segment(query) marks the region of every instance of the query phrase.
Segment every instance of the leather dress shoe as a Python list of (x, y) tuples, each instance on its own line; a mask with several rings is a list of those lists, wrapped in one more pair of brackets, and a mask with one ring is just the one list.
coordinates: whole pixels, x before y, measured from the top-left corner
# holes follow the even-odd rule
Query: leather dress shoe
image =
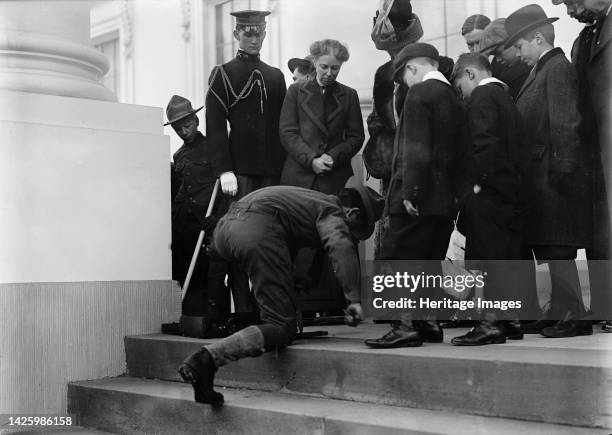
[(434, 343), (439, 343), (443, 342), (443, 331), (437, 321), (433, 320), (425, 320), (421, 321), (414, 321), (415, 327), (419, 333), (423, 341), (423, 342)]
[(578, 336), (589, 335), (593, 335), (592, 324), (591, 320), (560, 320), (555, 325), (544, 328), (541, 332), (543, 336), (551, 338), (564, 338)]
[(365, 344), (370, 347), (378, 349), (387, 348), (410, 347), (417, 347), (422, 346), (423, 340), (419, 332), (413, 328), (407, 327), (403, 326), (395, 326), (387, 333), (378, 339), (366, 339)]
[(224, 401), (223, 395), (214, 391), (213, 387), (214, 375), (217, 369), (215, 365), (212, 357), (206, 349), (203, 348), (198, 351), (188, 356), (178, 368), (178, 372), (184, 381), (192, 384), (196, 402), (210, 404), (214, 406), (221, 406)]
[(524, 336), (523, 328), (519, 320), (505, 320), (504, 324), (506, 336), (507, 339), (516, 340), (523, 340)]
[(451, 344), (458, 346), (475, 346), (491, 344), (501, 344), (506, 342), (506, 337), (503, 325), (501, 322), (491, 322), (483, 321), (474, 327), (466, 334), (462, 336), (456, 337), (451, 340)]
[(543, 319), (539, 319), (539, 320), (522, 325), (524, 334), (537, 334), (541, 333), (544, 328), (549, 327), (554, 325), (558, 322), (554, 320)]
[(602, 331), (607, 332), (612, 332), (612, 322), (611, 320), (607, 320), (603, 322), (602, 327)]

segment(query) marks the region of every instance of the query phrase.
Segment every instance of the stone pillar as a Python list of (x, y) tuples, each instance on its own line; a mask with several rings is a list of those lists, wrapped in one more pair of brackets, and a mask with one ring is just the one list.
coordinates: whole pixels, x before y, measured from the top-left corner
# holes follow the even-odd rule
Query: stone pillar
[(90, 44), (89, 3), (85, 1), (68, 1), (2, 0), (0, 4), (0, 88), (18, 91), (111, 101), (116, 101), (116, 96), (101, 84), (101, 79), (108, 70), (108, 60)]
[(91, 46), (89, 36), (89, 4), (85, 1), (0, 0), (0, 219), (0, 395), (0, 414), (65, 414), (67, 382), (125, 374), (124, 335), (159, 332), (162, 322), (177, 320), (180, 312), (180, 290), (172, 287), (170, 249), (170, 209), (169, 138), (163, 135), (163, 111), (159, 108), (115, 103), (115, 95), (99, 83), (109, 62)]

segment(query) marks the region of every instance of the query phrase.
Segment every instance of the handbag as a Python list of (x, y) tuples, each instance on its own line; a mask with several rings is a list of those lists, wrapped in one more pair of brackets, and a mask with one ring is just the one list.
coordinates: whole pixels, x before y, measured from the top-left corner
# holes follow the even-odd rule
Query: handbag
[[(474, 277), (476, 275), (465, 268), (465, 251), (466, 237), (457, 229), (457, 224), (460, 214), (460, 210), (454, 222), (454, 228), (450, 238), (445, 260), (441, 262), (443, 277), (443, 283), (442, 288), (445, 293), (457, 300), (467, 300), (474, 285), (465, 285), (466, 277), (470, 276)], [(475, 282), (472, 278), (471, 282)]]

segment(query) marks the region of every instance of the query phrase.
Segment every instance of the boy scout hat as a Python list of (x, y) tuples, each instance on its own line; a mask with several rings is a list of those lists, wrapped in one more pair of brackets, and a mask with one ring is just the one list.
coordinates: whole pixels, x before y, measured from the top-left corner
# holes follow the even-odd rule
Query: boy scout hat
[(309, 55), (304, 58), (291, 58), (288, 62), (288, 67), (291, 72), (292, 72), (299, 66), (301, 66), (306, 69), (310, 69), (314, 68), (313, 56)]
[(424, 57), (439, 61), (439, 51), (433, 46), (426, 43), (414, 43), (408, 45), (401, 50), (396, 57), (393, 64), (393, 76), (394, 80), (397, 75), (405, 66), (408, 61), (415, 58)]
[(505, 21), (505, 28), (509, 36), (503, 47), (508, 48), (513, 45), (516, 41), (529, 32), (534, 30), (544, 25), (557, 21), (559, 17), (548, 18), (541, 6), (535, 4), (531, 4), (521, 8), (511, 14)]
[(508, 34), (505, 28), (505, 18), (501, 18), (493, 21), (484, 28), (483, 33), (482, 32), (479, 46), (484, 48), (480, 48), (480, 53), (484, 55), (492, 54), (495, 49), (501, 45), (503, 45), (508, 38)]
[(370, 188), (363, 185), (354, 175), (347, 180), (344, 188), (353, 189), (358, 192), (365, 208), (367, 221), (365, 228), (359, 231), (353, 230), (355, 236), (361, 240), (366, 240), (372, 235), (376, 221), (379, 220), (382, 215), (384, 207), (384, 201), (383, 197)]
[(195, 113), (201, 110), (204, 106), (194, 110), (190, 101), (183, 97), (177, 95), (173, 95), (168, 104), (166, 110), (166, 114), (168, 121), (164, 126), (171, 124)]
[(241, 28), (246, 31), (260, 31), (266, 28), (266, 22), (265, 17), (271, 14), (269, 11), (243, 10), (244, 11), (231, 12), (230, 15), (236, 17), (236, 26)]

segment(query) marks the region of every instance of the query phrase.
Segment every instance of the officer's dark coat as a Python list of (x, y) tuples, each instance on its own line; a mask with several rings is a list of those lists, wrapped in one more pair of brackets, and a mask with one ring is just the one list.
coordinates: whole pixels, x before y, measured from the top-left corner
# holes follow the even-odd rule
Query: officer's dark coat
[[(281, 184), (312, 188), (316, 180), (317, 190), (326, 193), (337, 193), (344, 185), (349, 177), (353, 175), (351, 159), (360, 149), (365, 138), (359, 99), (355, 90), (338, 82), (326, 92), (331, 92), (335, 108), (325, 117), (324, 100), (316, 78), (306, 82), (296, 83), (290, 86), (284, 102), (280, 120), (280, 133), (282, 143), (288, 154), (281, 177)], [(333, 169), (323, 176), (317, 176), (311, 166), (313, 159), (325, 153), (330, 155), (334, 161)]]
[[(587, 151), (579, 136), (580, 116), (578, 112), (578, 85), (575, 71), (560, 48), (555, 48), (540, 59), (525, 83), (517, 99), (517, 107), (522, 116), (525, 127), (525, 153), (529, 160), (522, 189), (521, 199), (525, 208), (524, 241), (527, 245), (585, 247), (590, 245), (592, 228), (591, 177)], [(572, 177), (571, 185), (566, 191), (550, 182), (552, 173), (564, 173)]]
[[(258, 56), (252, 56), (240, 51), (237, 57), (225, 64), (213, 68), (209, 80), (209, 90), (206, 97), (206, 123), (208, 140), (213, 148), (221, 150), (215, 162), (216, 170), (225, 171), (232, 170), (238, 175), (271, 176), (279, 176), (285, 159), (285, 152), (280, 143), (278, 128), (280, 112), (286, 91), (286, 86), (283, 74), (279, 69), (270, 66), (260, 60)], [(227, 122), (230, 130), (228, 135)]]
[(387, 205), (390, 214), (407, 214), (402, 200), (410, 200), (417, 203), (421, 216), (453, 216), (455, 212), (456, 178), (461, 158), (465, 156), (465, 147), (464, 110), (460, 100), (451, 86), (436, 79), (430, 79), (412, 86), (406, 96), (395, 138), (393, 170), (387, 198)]

